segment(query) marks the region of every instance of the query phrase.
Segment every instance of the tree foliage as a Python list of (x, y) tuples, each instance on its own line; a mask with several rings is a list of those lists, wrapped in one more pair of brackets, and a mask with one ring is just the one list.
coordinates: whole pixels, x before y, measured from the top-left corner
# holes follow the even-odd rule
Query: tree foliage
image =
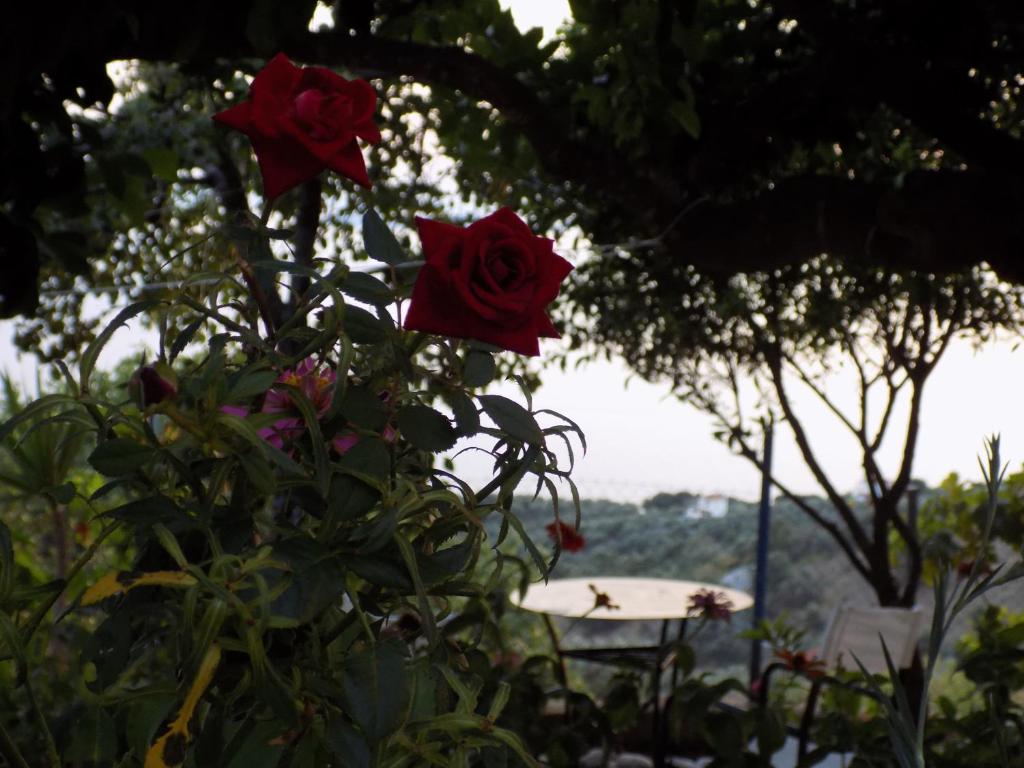
[[(686, 0), (573, 1), (573, 22), (542, 46), (538, 30), (520, 33), (496, 2), (410, 3), (399, 0), (341, 0), (333, 4), (334, 29), (308, 30), (314, 3), (272, 4), (254, 0), (127, 7), (110, 1), (57, 15), (20, 3), (4, 46), (2, 246), (17, 266), (4, 274), (4, 314), (32, 312), (40, 278), (48, 291), (93, 284), (128, 286), (159, 275), (171, 281), (223, 253), (167, 259), (186, 245), (166, 233), (169, 220), (195, 221), (198, 206), (234, 216), (259, 191), (241, 186), (239, 146), (200, 119), (198, 104), (226, 106), (241, 90), (239, 76), (280, 50), (303, 62), (334, 66), (374, 78), (385, 98), (386, 142), (375, 159), (379, 167), (400, 162), (408, 171), (381, 185), (376, 201), (386, 213), (431, 212), (441, 205), (438, 189), (478, 205), (511, 204), (547, 231), (571, 227), (599, 245), (573, 305), (584, 310), (623, 273), (683, 296), (693, 292), (679, 270), (719, 277), (801, 265), (825, 252), (845, 263), (930, 274), (964, 273), (985, 262), (1007, 281), (1019, 280), (1021, 177), (1024, 167), (1019, 131), (1022, 13), (1016, 3), (923, 3)], [(23, 329), (22, 343), (30, 347), (57, 333), (46, 354), (61, 355), (92, 332), (74, 296), (47, 294), (39, 319)], [(138, 61), (137, 76), (117, 83), (124, 105), (107, 109), (115, 88), (103, 68), (114, 59)], [(340, 215), (321, 246), (349, 253), (358, 240)], [(282, 207), (282, 223), (298, 225), (309, 196), (297, 192)], [(347, 195), (326, 181), (326, 206), (336, 212)], [(196, 121), (171, 135), (167, 115)], [(617, 325), (594, 317), (609, 346)], [(438, 148), (459, 159), (448, 165), (435, 159)], [(310, 250), (296, 231), (296, 259)]]

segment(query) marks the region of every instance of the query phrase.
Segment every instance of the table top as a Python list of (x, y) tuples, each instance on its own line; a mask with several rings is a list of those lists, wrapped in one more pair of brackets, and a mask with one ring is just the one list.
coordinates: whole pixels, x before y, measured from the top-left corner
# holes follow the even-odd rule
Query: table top
[[(513, 594), (513, 601), (524, 610), (569, 618), (586, 618), (625, 621), (679, 619), (687, 617), (691, 597), (701, 590), (709, 590), (719, 593), (732, 603), (731, 609), (734, 613), (752, 606), (753, 600), (748, 593), (709, 583), (653, 578), (592, 576), (586, 577), (551, 580), (547, 583), (531, 584), (524, 598)], [(602, 607), (594, 608), (596, 597), (595, 590), (608, 596), (617, 609)]]

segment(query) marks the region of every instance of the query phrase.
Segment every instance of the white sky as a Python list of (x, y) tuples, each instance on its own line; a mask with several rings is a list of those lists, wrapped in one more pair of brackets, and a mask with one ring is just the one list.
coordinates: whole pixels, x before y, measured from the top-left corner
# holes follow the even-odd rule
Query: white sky
[[(626, 384), (630, 372), (619, 363), (596, 363), (575, 372), (546, 371), (534, 405), (562, 412), (579, 423), (586, 433), (590, 450), (573, 474), (584, 497), (639, 501), (661, 491), (723, 493), (749, 499), (756, 498), (760, 484), (756, 471), (743, 459), (733, 456), (711, 437), (711, 420), (670, 396), (666, 385), (652, 385), (636, 379)], [(1017, 469), (1024, 458), (1024, 419), (1018, 406), (1024, 371), (1024, 352), (1014, 350), (1009, 341), (988, 345), (977, 353), (966, 343), (953, 343), (927, 384), (914, 474), (933, 485), (952, 470), (972, 478), (978, 478), (977, 458), (987, 434), (1002, 432), (1004, 459)], [(859, 457), (842, 431), (809, 392), (796, 396), (796, 410), (802, 415), (836, 487), (852, 491), (860, 481)], [(502, 0), (502, 7), (510, 7), (519, 27), (543, 26), (548, 37), (569, 12), (567, 0)], [(785, 427), (776, 438), (775, 467), (781, 479), (800, 493), (818, 492), (815, 483), (799, 458)], [(0, 367), (34, 390), (34, 357), (17, 355), (12, 344), (13, 323), (0, 321)], [(141, 335), (132, 329), (119, 332), (100, 360), (105, 366), (139, 350)], [(473, 481), (489, 477), (487, 464), (477, 458), (460, 460), (459, 470)], [(828, 389), (841, 401), (853, 406), (851, 377), (837, 376)], [(883, 470), (892, 475), (897, 457), (889, 454), (883, 458)]]

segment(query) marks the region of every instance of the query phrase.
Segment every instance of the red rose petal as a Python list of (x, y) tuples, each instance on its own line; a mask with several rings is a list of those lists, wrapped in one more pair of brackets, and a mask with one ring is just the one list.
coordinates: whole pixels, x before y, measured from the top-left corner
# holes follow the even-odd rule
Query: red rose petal
[(357, 135), (372, 143), (380, 141), (380, 131), (373, 122), (377, 99), (375, 90), (363, 80), (350, 81), (323, 67), (298, 68), (283, 54), (277, 54), (255, 77), (250, 85), (250, 99), (215, 116), (217, 122), (246, 133), (252, 142), (264, 179), (264, 195), (271, 200), (329, 168), (343, 174), (364, 187), (372, 187), (356, 140)]
[(334, 155), (328, 163), (328, 167), (335, 171), (344, 175), (368, 189), (373, 186), (368, 176), (364, 160), (362, 154), (354, 140), (353, 140)]

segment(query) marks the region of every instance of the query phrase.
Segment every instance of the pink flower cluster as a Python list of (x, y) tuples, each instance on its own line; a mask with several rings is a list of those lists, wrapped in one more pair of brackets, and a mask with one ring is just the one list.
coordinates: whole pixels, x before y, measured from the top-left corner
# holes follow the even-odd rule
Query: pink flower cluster
[[(335, 372), (328, 368), (322, 369), (311, 356), (298, 364), (294, 370), (286, 370), (277, 378), (277, 383), (292, 386), (299, 390), (312, 405), (318, 418), (323, 418), (329, 410), (333, 395), (336, 378)], [(258, 429), (259, 436), (271, 445), (280, 450), (301, 437), (306, 429), (303, 418), (298, 415), (290, 394), (285, 390), (275, 388), (267, 391), (260, 413), (282, 415), (269, 426)], [(346, 428), (339, 432), (331, 441), (332, 446), (339, 455), (343, 455), (359, 442), (360, 436), (353, 430)], [(226, 405), (221, 407), (221, 411), (241, 418), (249, 416), (249, 409), (239, 406)], [(389, 424), (384, 431), (383, 438), (389, 442), (395, 441), (396, 433)]]

